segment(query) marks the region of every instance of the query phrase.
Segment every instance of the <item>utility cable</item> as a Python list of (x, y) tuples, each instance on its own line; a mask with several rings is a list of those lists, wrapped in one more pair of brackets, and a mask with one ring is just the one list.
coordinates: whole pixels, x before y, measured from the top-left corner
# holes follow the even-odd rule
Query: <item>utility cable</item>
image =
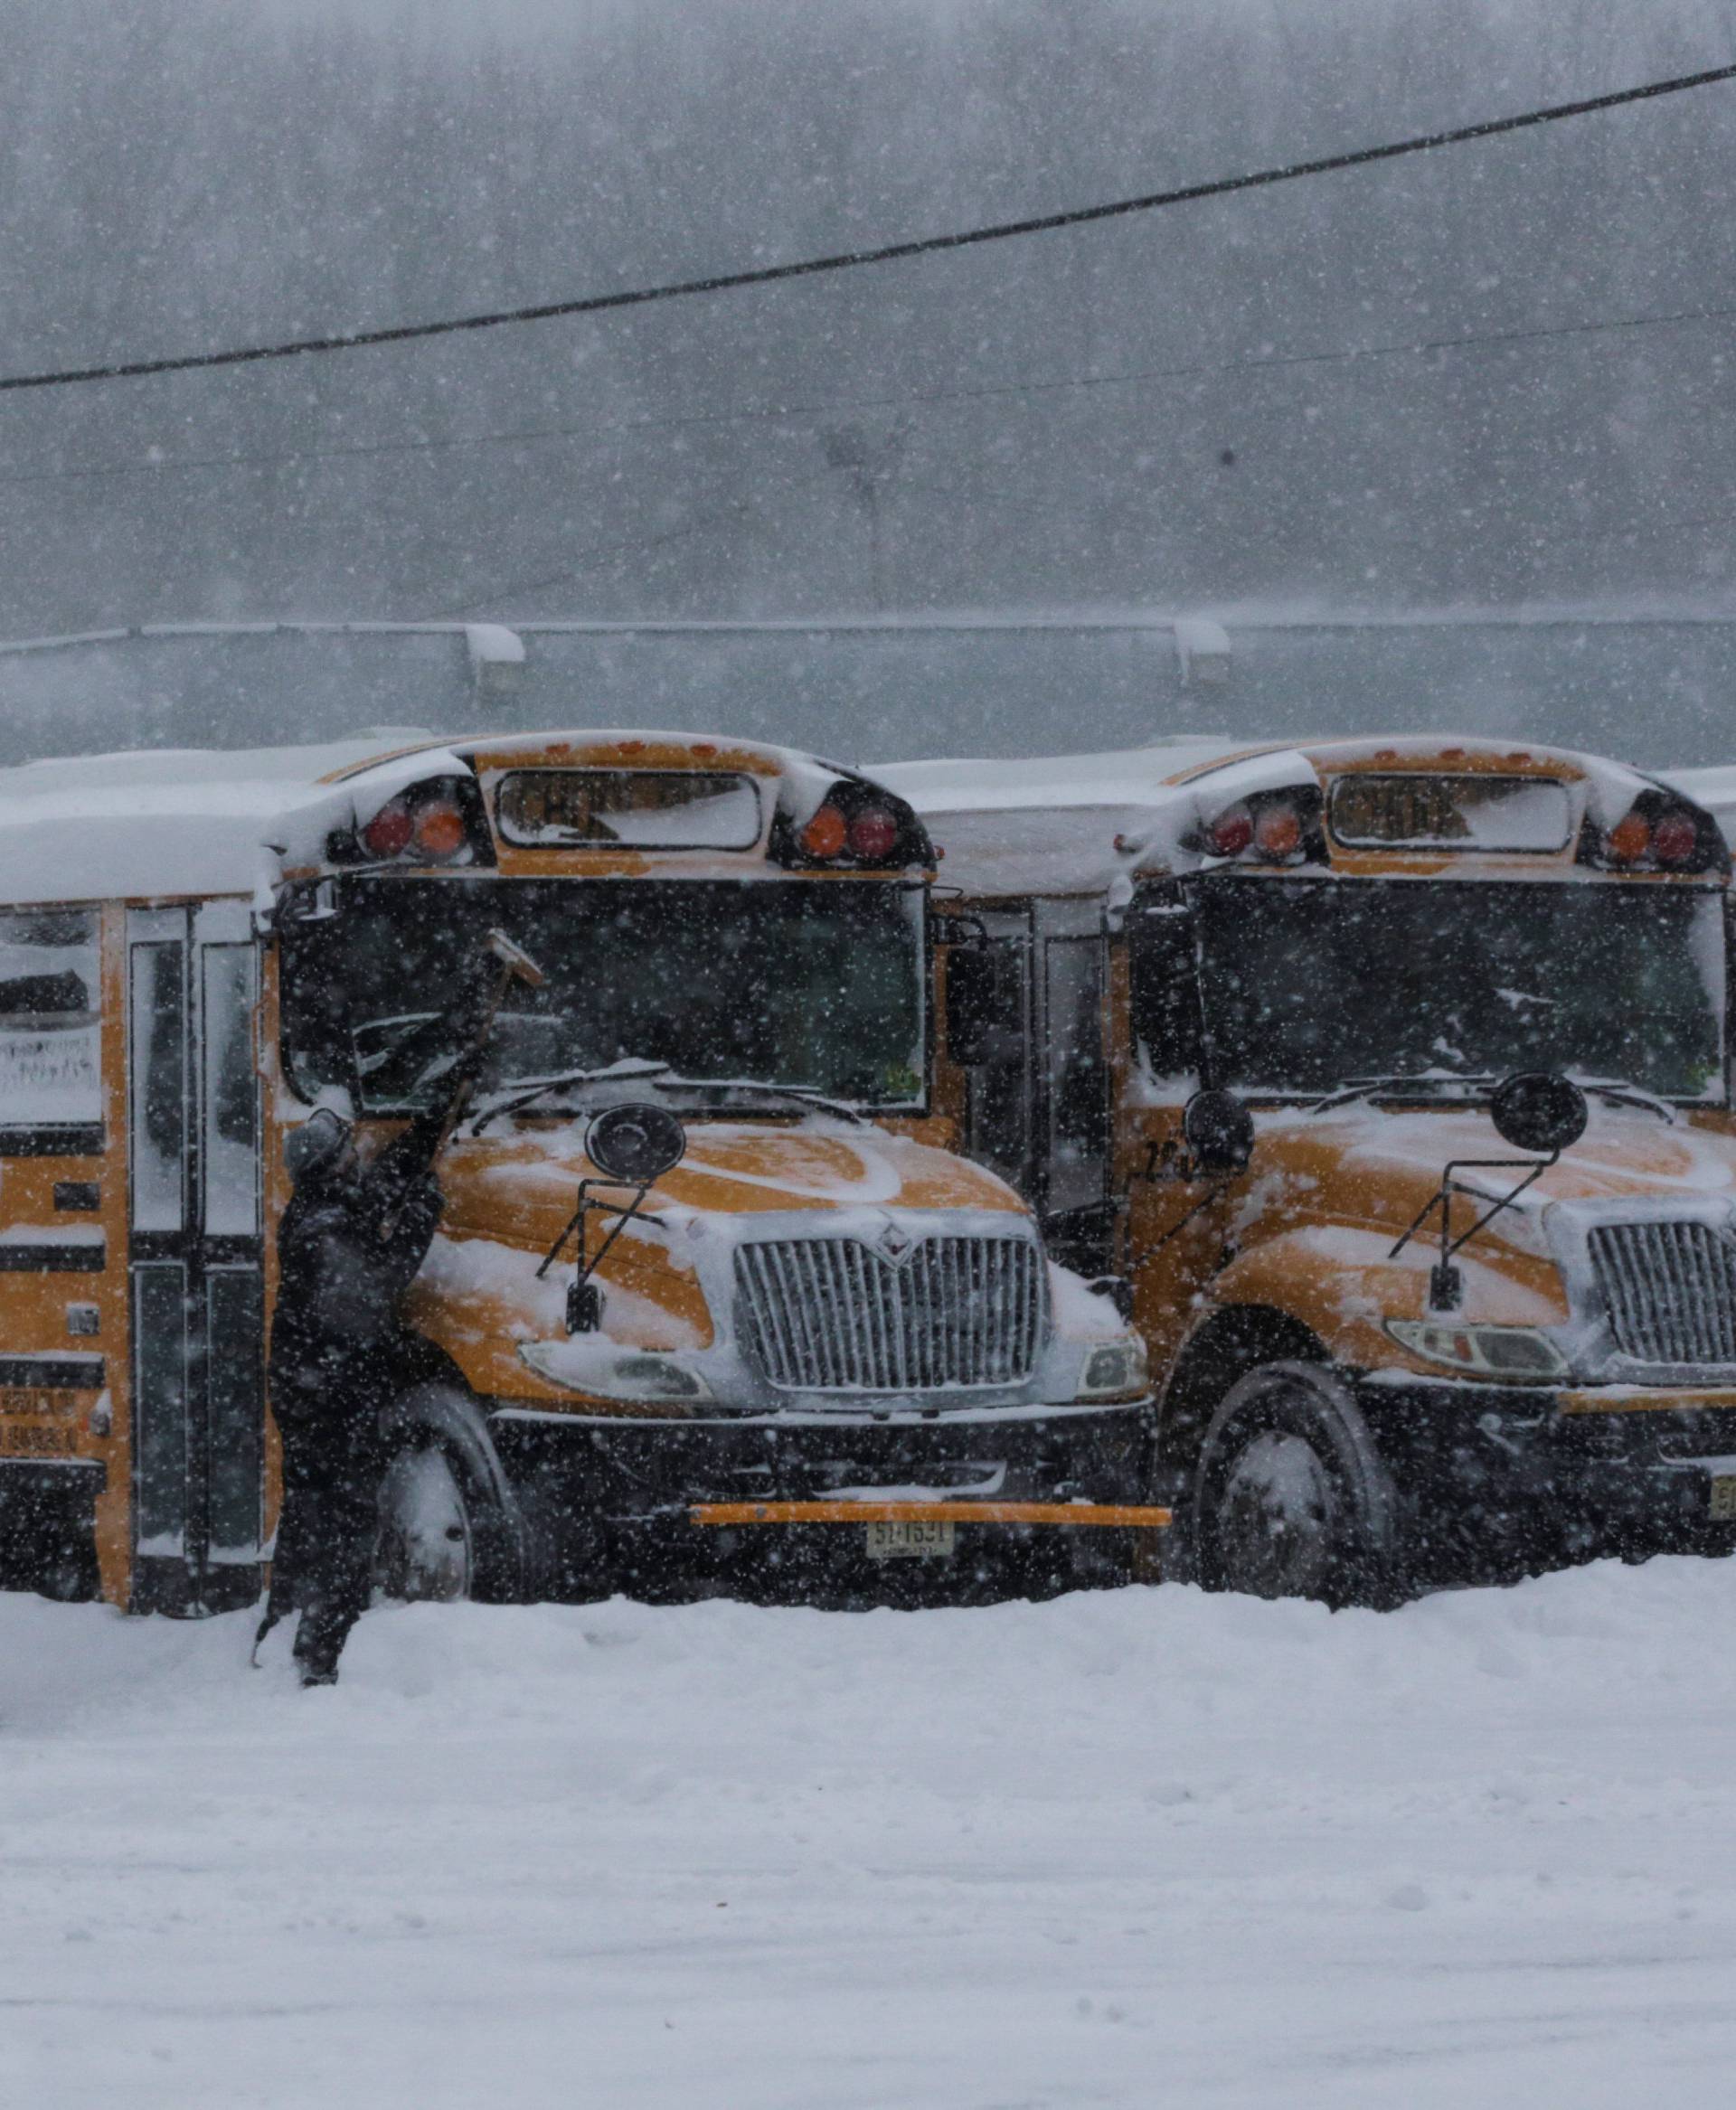
[(1085, 225), (1364, 165), (1449, 146), (1486, 139), (1735, 80), (1734, 64), (1392, 142), (1104, 203), (747, 270), (440, 320), (288, 340), (270, 344), (0, 377), (0, 391), (32, 390), (265, 362), (603, 312), (853, 269)]

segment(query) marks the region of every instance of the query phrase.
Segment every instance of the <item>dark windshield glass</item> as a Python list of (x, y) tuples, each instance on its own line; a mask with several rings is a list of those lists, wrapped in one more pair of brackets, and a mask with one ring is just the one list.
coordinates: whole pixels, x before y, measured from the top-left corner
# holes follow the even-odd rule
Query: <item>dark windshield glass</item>
[(1542, 1068), (1628, 1081), (1665, 1097), (1720, 1097), (1724, 984), (1722, 896), (1708, 890), (1645, 885), (1216, 881), (1198, 887), (1204, 1020), (1218, 1084), (1288, 1093), (1325, 1093), (1351, 1078), (1439, 1070), (1497, 1074)]
[(872, 1107), (910, 1106), (921, 1099), (924, 1027), (921, 890), (874, 883), (585, 881), (452, 878), (431, 880), (363, 879), (345, 885), (335, 917), (284, 927), (285, 1037), (291, 1076), (304, 1095), (329, 1083), (360, 1084), (364, 1107), (374, 1111), (426, 1104), (438, 1096), (447, 1037), (439, 1018), (475, 972), (488, 932), (496, 928), (526, 950), (547, 975), (542, 988), (511, 987), (491, 1040), (482, 1091), (635, 1059), (665, 1064), (681, 1078), (789, 1086)]

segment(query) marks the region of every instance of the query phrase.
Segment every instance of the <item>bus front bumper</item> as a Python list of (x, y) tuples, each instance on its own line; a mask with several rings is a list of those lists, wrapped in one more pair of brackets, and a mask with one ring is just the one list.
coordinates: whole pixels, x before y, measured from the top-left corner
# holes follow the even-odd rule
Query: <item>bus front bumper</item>
[(1736, 1388), (1499, 1387), (1381, 1373), (1358, 1384), (1358, 1401), (1382, 1453), (1413, 1488), (1423, 1521), (1430, 1503), (1485, 1521), (1547, 1515), (1569, 1528), (1649, 1533), (1660, 1543), (1687, 1543), (1736, 1526)]
[(727, 1587), (779, 1575), (805, 1597), (907, 1597), (920, 1570), (932, 1596), (949, 1597), (960, 1578), (983, 1585), (992, 1571), (1035, 1571), (1072, 1579), (1127, 1580), (1134, 1543), (1168, 1524), (1168, 1511), (1140, 1501), (1140, 1471), (1150, 1428), (1150, 1400), (1110, 1404), (940, 1412), (823, 1413), (677, 1420), (549, 1412), (503, 1404), (491, 1418), (491, 1432), (546, 1564), (580, 1514), (597, 1519), (611, 1545), (608, 1566), (633, 1579), (711, 1577)]

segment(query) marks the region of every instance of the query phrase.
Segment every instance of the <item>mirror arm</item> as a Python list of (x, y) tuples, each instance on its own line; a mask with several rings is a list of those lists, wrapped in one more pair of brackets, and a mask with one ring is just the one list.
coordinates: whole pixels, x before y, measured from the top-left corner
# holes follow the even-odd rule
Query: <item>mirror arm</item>
[[(1444, 1168), (1439, 1186), (1389, 1252), (1388, 1259), (1396, 1258), (1421, 1229), (1430, 1214), (1439, 1207), (1440, 1215), (1439, 1258), (1430, 1270), (1429, 1304), (1434, 1310), (1456, 1309), (1462, 1295), (1462, 1276), (1453, 1263), (1456, 1254), (1561, 1159), (1560, 1150), (1546, 1157), (1451, 1161)], [(1514, 1169), (1524, 1168), (1524, 1175), (1455, 1239), (1450, 1233), (1450, 1201), (1454, 1193), (1486, 1200), (1452, 1177), (1458, 1169)]]
[(587, 1216), (591, 1212), (615, 1215), (617, 1222), (593, 1261), (584, 1260), (582, 1234), (578, 1283), (587, 1281), (601, 1263), (629, 1218), (655, 1223), (663, 1221), (656, 1212), (646, 1210), (640, 1206), (654, 1182), (634, 1185), (632, 1200), (627, 1202), (598, 1201), (592, 1197), (591, 1190), (607, 1187), (623, 1191), (634, 1183), (586, 1178), (580, 1182), (578, 1205), (536, 1270), (536, 1279), (542, 1279), (560, 1256), (575, 1229), (581, 1229)]

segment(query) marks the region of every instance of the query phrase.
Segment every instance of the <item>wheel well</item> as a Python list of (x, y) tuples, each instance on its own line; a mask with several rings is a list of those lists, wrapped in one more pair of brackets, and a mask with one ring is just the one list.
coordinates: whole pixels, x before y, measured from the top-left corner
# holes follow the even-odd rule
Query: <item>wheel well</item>
[(1236, 1306), (1214, 1314), (1185, 1345), (1163, 1395), (1156, 1443), (1158, 1467), (1165, 1479), (1180, 1486), (1190, 1481), (1212, 1414), (1231, 1385), (1249, 1370), (1278, 1361), (1326, 1362), (1331, 1359), (1322, 1341), (1302, 1323), (1269, 1306)]
[(492, 1601), (521, 1601), (527, 1591), (528, 1573), (524, 1527), (517, 1497), (495, 1450), (483, 1408), (467, 1386), (436, 1378), (411, 1385), (394, 1403), (386, 1418), (387, 1439), (393, 1449), (431, 1447), (441, 1450), (458, 1473), (467, 1499), (474, 1504), (479, 1596)]

